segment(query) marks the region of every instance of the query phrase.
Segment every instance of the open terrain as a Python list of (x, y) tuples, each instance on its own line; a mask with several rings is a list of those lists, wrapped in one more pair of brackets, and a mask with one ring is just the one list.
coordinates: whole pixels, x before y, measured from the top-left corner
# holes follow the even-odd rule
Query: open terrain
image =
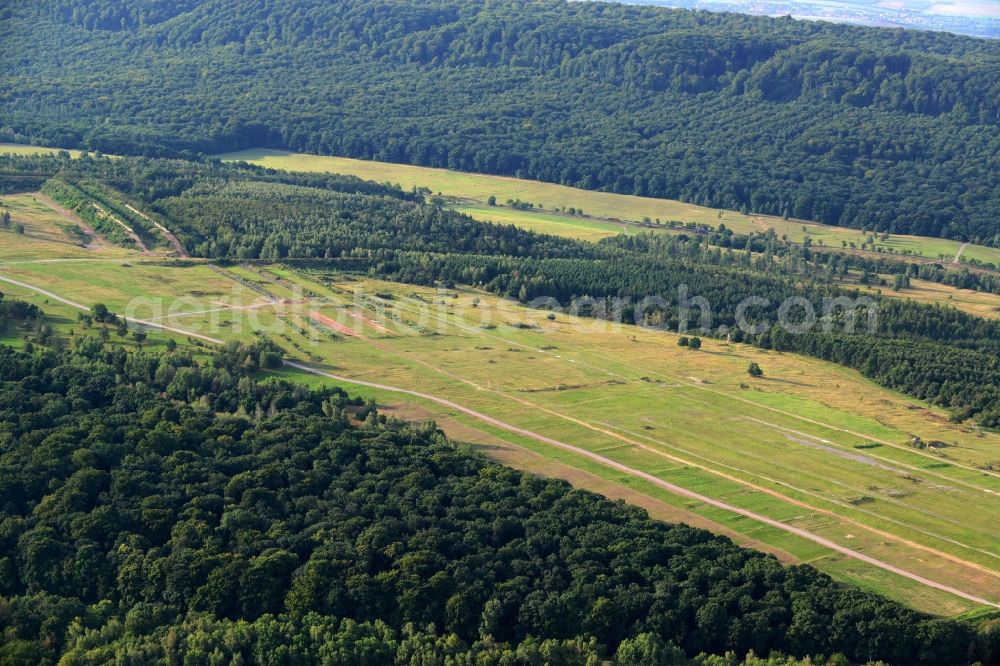
[[(8, 153), (18, 155), (32, 155), (53, 154), (57, 153), (62, 149), (48, 147), (23, 144), (0, 142), (0, 153)], [(82, 156), (82, 151), (73, 149), (66, 151), (75, 158)]]
[[(777, 235), (801, 244), (807, 237), (815, 244), (833, 248), (859, 248), (868, 237), (863, 231), (765, 215), (749, 215), (734, 211), (724, 211), (677, 201), (586, 190), (537, 181), (448, 170), (337, 157), (320, 156), (266, 149), (253, 149), (220, 155), (223, 160), (241, 160), (275, 169), (353, 174), (365, 179), (402, 185), (404, 189), (425, 187), (435, 194), (452, 198), (454, 206), (478, 219), (513, 224), (528, 229), (589, 240), (624, 232), (628, 223), (651, 222), (655, 230), (657, 219), (664, 225), (670, 221), (689, 222), (715, 227), (722, 224), (738, 233), (750, 233), (774, 229)], [(933, 259), (953, 260), (958, 256), (1000, 266), (1000, 249), (970, 244), (964, 247), (960, 241), (890, 233), (886, 239), (876, 236), (875, 246), (887, 251)], [(509, 200), (531, 203), (537, 209), (519, 210), (503, 205)], [(482, 206), (491, 195), (500, 206)], [(584, 216), (562, 214), (570, 208), (583, 212)]]
[(208, 664), (667, 664), (675, 665), (1000, 664), (1000, 114), (1000, 0), (651, 0), (487, 2), (472, 0), (11, 0), (0, 6), (4, 83), (0, 96), (0, 666), (121, 663)]
[[(670, 333), (531, 310), (470, 288), (432, 289), (266, 264), (217, 267), (204, 262), (147, 259), (134, 252), (68, 246), (66, 261), (52, 261), (50, 240), (0, 230), (0, 291), (40, 304), (64, 332), (75, 327), (76, 305), (101, 301), (131, 319), (174, 329), (156, 331), (148, 344), (161, 345), (166, 335), (207, 345), (213, 340), (270, 338), (299, 366), (278, 372), (310, 383), (330, 382), (374, 399), (402, 417), (436, 419), (453, 437), (523, 469), (566, 478), (579, 485), (645, 506), (658, 516), (706, 527), (790, 561), (808, 562), (837, 577), (932, 612), (949, 615), (978, 611), (984, 604), (918, 582), (923, 578), (976, 599), (1000, 603), (1000, 506), (999, 437), (992, 432), (950, 423), (945, 412), (877, 386), (839, 365), (710, 340), (698, 351), (679, 348)], [(753, 359), (766, 371), (763, 379), (749, 379), (745, 367)], [(936, 446), (919, 450), (908, 445), (915, 435)]]
[[(871, 293), (877, 291), (887, 297), (909, 299), (924, 303), (939, 304), (955, 308), (972, 315), (987, 318), (1000, 318), (1000, 296), (991, 293), (959, 288), (924, 280), (912, 279), (909, 287), (897, 292), (888, 287), (868, 288)], [(858, 275), (853, 275), (843, 284), (856, 284)], [(890, 285), (892, 276), (885, 276)]]
[[(764, 215), (749, 215), (734, 211), (714, 209), (678, 201), (587, 190), (525, 179), (338, 157), (312, 155), (271, 149), (251, 149), (218, 156), (227, 161), (242, 161), (270, 168), (292, 171), (351, 174), (367, 180), (397, 184), (405, 189), (425, 188), (446, 198), (448, 206), (479, 220), (512, 225), (537, 232), (590, 241), (624, 233), (656, 231), (663, 232), (684, 232), (669, 226), (670, 221), (716, 228), (720, 225), (745, 234), (773, 229), (778, 236), (794, 243), (803, 243), (807, 238), (815, 245), (857, 253), (871, 235), (859, 230)], [(885, 253), (891, 252), (902, 258), (915, 257), (958, 264), (967, 259), (1000, 268), (1000, 249), (945, 239), (896, 234), (874, 235), (874, 246)], [(0, 143), (0, 153), (43, 154), (59, 152), (57, 148)], [(536, 208), (524, 210), (505, 205), (510, 200), (532, 203)], [(486, 204), (491, 195), (496, 198), (497, 206)], [(70, 150), (70, 154), (78, 158), (80, 151)], [(176, 250), (175, 240), (167, 241)], [(862, 252), (876, 257), (880, 253)]]

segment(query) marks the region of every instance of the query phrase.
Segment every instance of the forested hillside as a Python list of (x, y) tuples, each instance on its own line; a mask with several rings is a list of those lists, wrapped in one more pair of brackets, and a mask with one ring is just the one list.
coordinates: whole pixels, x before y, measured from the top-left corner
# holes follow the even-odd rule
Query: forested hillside
[(275, 0), (14, 0), (2, 12), (0, 55), (5, 63), (0, 90), (0, 137), (123, 154), (193, 154), (265, 146), (511, 175), (894, 232), (958, 238), (1000, 245), (1000, 44), (950, 35), (595, 3), (476, 3), (460, 0), (369, 2), (365, 0), (279, 2)]
[[(512, 226), (483, 223), (431, 203), (418, 194), (345, 176), (291, 174), (242, 165), (139, 158), (112, 159), (0, 156), (0, 187), (14, 188), (41, 181), (52, 195), (61, 196), (49, 183), (65, 183), (81, 196), (97, 191), (102, 204), (128, 215), (127, 200), (164, 219), (194, 256), (222, 260), (291, 261), (323, 270), (365, 272), (415, 284), (460, 283), (476, 285), (525, 303), (538, 299), (556, 299), (560, 307), (572, 308), (579, 299), (598, 299), (582, 313), (609, 318), (617, 308), (622, 321), (671, 329), (701, 330), (701, 311), (695, 306), (687, 316), (680, 295), (705, 298), (712, 308), (707, 335), (731, 336), (734, 341), (804, 353), (855, 368), (884, 385), (953, 409), (956, 419), (973, 417), (986, 426), (1000, 425), (1000, 323), (942, 307), (876, 297), (874, 327), (868, 329), (868, 308), (859, 308), (853, 321), (838, 310), (827, 310), (823, 299), (858, 296), (858, 291), (838, 285), (829, 270), (801, 271), (812, 258), (807, 247), (799, 262), (776, 262), (770, 252), (755, 259), (744, 238), (744, 248), (703, 248), (680, 238), (667, 243), (642, 236), (597, 245), (529, 232)], [(807, 299), (819, 319), (807, 334), (787, 335), (778, 330), (782, 303), (793, 296)], [(744, 319), (740, 328), (740, 304), (750, 296), (762, 300), (742, 312)], [(797, 308), (787, 321), (794, 326), (803, 315)], [(138, 226), (143, 218), (133, 214), (129, 221)]]
[(313, 391), (281, 381), (255, 382), (255, 370), (272, 361), (273, 348), (229, 344), (200, 361), (183, 351), (154, 354), (110, 348), (95, 335), (79, 335), (67, 351), (43, 349), (22, 353), (0, 348), (0, 664), (96, 664), (100, 663), (275, 664), (439, 663), (447, 655), (463, 664), (578, 664), (611, 657), (623, 664), (682, 664), (688, 654), (779, 650), (794, 655), (842, 653), (855, 660), (884, 659), (899, 663), (955, 663), (989, 654), (985, 638), (963, 623), (932, 619), (871, 594), (841, 586), (808, 566), (783, 567), (773, 557), (742, 548), (702, 530), (653, 522), (642, 511), (548, 480), (526, 476), (457, 449), (430, 427), (405, 427), (333, 389)]

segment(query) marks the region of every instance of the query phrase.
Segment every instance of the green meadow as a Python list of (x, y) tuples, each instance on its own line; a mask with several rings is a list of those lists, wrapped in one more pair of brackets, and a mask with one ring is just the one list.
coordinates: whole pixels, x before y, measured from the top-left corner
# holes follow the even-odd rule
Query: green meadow
[[(186, 344), (185, 330), (225, 340), (267, 337), (285, 349), (287, 357), (344, 377), (409, 389), (446, 398), (514, 426), (563, 441), (683, 487), (801, 529), (935, 581), (1000, 601), (1000, 504), (1000, 474), (983, 469), (997, 461), (998, 435), (949, 423), (944, 412), (879, 387), (846, 368), (809, 359), (709, 339), (699, 351), (678, 348), (675, 334), (536, 311), (470, 288), (436, 289), (265, 264), (213, 267), (205, 263), (147, 258), (115, 248), (75, 246), (65, 228), (38, 223), (29, 236), (0, 230), (0, 273), (82, 304), (103, 302), (116, 311), (178, 328), (181, 334), (152, 330), (148, 345), (164, 344), (168, 336)], [(978, 605), (836, 552), (790, 533), (672, 493), (643, 479), (423, 399), (287, 369), (275, 373), (311, 383), (339, 383), (353, 393), (375, 398), (388, 413), (411, 419), (433, 419), (454, 438), (521, 469), (564, 478), (580, 486), (642, 505), (655, 516), (704, 526), (789, 561), (808, 562), (842, 580), (890, 595), (922, 610), (949, 615), (972, 612)], [(33, 291), (4, 283), (2, 291), (39, 303), (65, 335), (83, 333), (74, 309)], [(948, 443), (941, 451), (915, 450), (908, 445), (913, 435)], [(751, 379), (745, 371), (752, 359), (766, 371), (763, 379)], [(53, 244), (67, 249), (63, 260), (52, 260)], [(18, 345), (22, 331), (7, 331), (4, 338)], [(41, 207), (33, 214), (55, 225), (54, 218)], [(133, 344), (113, 336), (111, 344)]]
[[(120, 314), (174, 328), (174, 332), (152, 329), (146, 345), (155, 349), (170, 339), (189, 345), (188, 332), (223, 340), (270, 339), (284, 349), (287, 357), (347, 379), (336, 381), (289, 368), (274, 374), (311, 383), (338, 383), (353, 393), (375, 398), (386, 412), (410, 420), (433, 419), (453, 438), (507, 463), (643, 506), (656, 517), (702, 526), (791, 562), (809, 562), (839, 579), (886, 594), (921, 609), (947, 616), (976, 611), (976, 604), (839, 553), (787, 531), (670, 492), (642, 478), (420, 397), (361, 386), (350, 380), (370, 381), (445, 398), (511, 425), (567, 443), (703, 495), (801, 529), (910, 572), (1000, 602), (1000, 472), (1000, 436), (995, 432), (949, 422), (947, 412), (878, 386), (842, 366), (710, 339), (697, 351), (678, 347), (676, 334), (534, 310), (471, 288), (437, 289), (261, 263), (217, 267), (203, 261), (144, 256), (81, 234), (80, 220), (35, 192), (0, 197), (24, 231), (0, 230), (0, 277), (20, 281), (85, 306), (101, 301)], [(0, 291), (39, 304), (57, 331), (66, 337), (86, 334), (75, 308), (27, 287), (1, 282)], [(539, 211), (497, 210), (534, 217), (538, 225), (594, 235), (618, 232), (608, 222)], [(30, 330), (0, 332), (5, 343), (21, 346)], [(933, 450), (910, 447), (913, 436), (942, 444)], [(752, 360), (764, 368), (764, 378), (750, 378), (745, 370)], [(135, 347), (135, 340), (112, 335), (109, 344)], [(494, 207), (465, 204), (477, 214), (490, 215)]]
[[(537, 181), (440, 169), (266, 149), (250, 149), (217, 156), (224, 160), (244, 161), (271, 168), (293, 171), (333, 172), (351, 174), (366, 179), (397, 184), (406, 189), (424, 187), (437, 194), (458, 199), (457, 206), (478, 219), (515, 224), (524, 228), (591, 240), (623, 231), (621, 222), (668, 221), (692, 222), (716, 227), (722, 223), (740, 234), (774, 229), (778, 236), (802, 243), (806, 237), (832, 248), (861, 246), (867, 237), (861, 230), (817, 224), (811, 222), (707, 208), (678, 201), (585, 190)], [(962, 247), (961, 241), (892, 234), (885, 241), (876, 236), (876, 246), (899, 253), (907, 252), (930, 259), (954, 259)], [(963, 256), (1000, 266), (1000, 249), (970, 245), (961, 252)], [(496, 210), (482, 206), (492, 195), (500, 205), (512, 199), (532, 203), (537, 209), (524, 211), (504, 207)], [(587, 217), (576, 220), (556, 214), (570, 208), (583, 211)]]
[[(807, 237), (816, 244), (849, 250), (861, 247), (868, 237), (862, 230), (817, 224), (813, 222), (709, 208), (678, 201), (586, 190), (537, 181), (416, 166), (328, 156), (321, 156), (270, 149), (248, 149), (216, 156), (224, 160), (243, 161), (271, 168), (293, 171), (344, 173), (379, 182), (389, 182), (407, 189), (423, 187), (450, 199), (449, 205), (481, 220), (514, 225), (527, 229), (590, 241), (639, 228), (668, 231), (667, 222), (695, 223), (716, 227), (721, 224), (742, 234), (773, 229), (779, 236), (793, 242), (804, 242)], [(892, 234), (885, 238), (875, 236), (875, 245), (884, 252), (905, 253), (930, 259), (953, 260), (958, 256), (1000, 266), (1000, 249), (970, 244), (963, 249), (961, 241)], [(0, 152), (26, 155), (56, 153), (60, 149), (0, 142)], [(533, 204), (535, 209), (519, 210), (505, 205), (509, 199)], [(486, 205), (491, 196), (496, 198), (497, 206)], [(72, 157), (79, 157), (83, 152), (70, 149)], [(583, 214), (568, 214), (570, 208)]]
[[(61, 150), (57, 148), (45, 147), (22, 144), (0, 142), (0, 154), (6, 153), (10, 154), (23, 155), (55, 154)], [(68, 151), (72, 157), (77, 158), (83, 154), (83, 151), (73, 149)]]

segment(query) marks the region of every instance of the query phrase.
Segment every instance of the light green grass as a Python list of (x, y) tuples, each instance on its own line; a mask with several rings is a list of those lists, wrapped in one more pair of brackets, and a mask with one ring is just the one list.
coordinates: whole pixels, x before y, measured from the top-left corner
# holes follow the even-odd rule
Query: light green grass
[[(877, 291), (888, 297), (909, 299), (925, 303), (934, 303), (950, 306), (976, 316), (988, 318), (1000, 318), (1000, 295), (990, 293), (958, 288), (947, 285), (916, 279), (912, 279), (910, 288), (896, 292), (891, 289), (882, 288)], [(885, 276), (887, 280), (891, 280), (893, 276)]]
[(478, 220), (501, 224), (508, 224), (536, 232), (588, 241), (595, 241), (622, 233), (625, 229), (623, 225), (605, 221), (547, 212), (530, 210), (526, 211), (497, 206), (484, 206), (460, 205), (453, 208)]
[(0, 209), (10, 211), (12, 222), (23, 226), (24, 234), (17, 234), (11, 229), (0, 229), (0, 262), (74, 259), (97, 260), (120, 260), (134, 255), (126, 250), (91, 238), (90, 244), (84, 247), (81, 232), (83, 224), (75, 214), (63, 208), (47, 197), (36, 192), (0, 195)]
[[(863, 231), (765, 215), (747, 215), (734, 211), (722, 211), (678, 201), (592, 191), (536, 181), (440, 169), (264, 149), (251, 149), (218, 156), (223, 160), (244, 161), (272, 168), (294, 171), (345, 173), (376, 181), (397, 184), (404, 188), (425, 187), (442, 195), (485, 202), (492, 195), (501, 205), (509, 199), (519, 199), (541, 207), (547, 213), (557, 209), (573, 207), (592, 217), (638, 222), (647, 217), (651, 220), (693, 222), (716, 227), (721, 223), (741, 234), (773, 228), (778, 235), (794, 242), (802, 242), (806, 236), (829, 247), (840, 248), (842, 242), (859, 246), (866, 240)], [(958, 241), (903, 235), (891, 235), (885, 242), (876, 237), (876, 246), (899, 253), (908, 250), (917, 255), (932, 259), (955, 257), (962, 245)], [(525, 228), (574, 235), (564, 227), (556, 226), (557, 221), (538, 216), (539, 211), (529, 211), (530, 215), (518, 215), (513, 210), (508, 220)], [(1000, 265), (1000, 249), (971, 245), (962, 254), (967, 257)], [(593, 241), (596, 230), (613, 227), (590, 227), (580, 224), (575, 237)], [(489, 219), (478, 206), (473, 215), (479, 219)]]
[(573, 207), (595, 217), (639, 221), (643, 218), (697, 222), (716, 226), (721, 222), (731, 227), (753, 228), (752, 218), (733, 211), (721, 211), (676, 201), (590, 191), (543, 182), (507, 177), (468, 173), (449, 170), (335, 157), (320, 156), (265, 149), (251, 149), (219, 156), (222, 160), (245, 161), (272, 168), (294, 171), (346, 173), (370, 180), (397, 184), (404, 188), (427, 187), (435, 194), (472, 199), (483, 202), (493, 195), (501, 205), (510, 198), (528, 202), (547, 211)]
[[(796, 526), (933, 579), (979, 594), (1000, 596), (987, 571), (1000, 570), (1000, 504), (994, 501), (1000, 479), (975, 467), (999, 459), (1000, 437), (949, 423), (945, 413), (878, 386), (843, 367), (806, 358), (707, 340), (702, 351), (680, 349), (675, 335), (559, 314), (551, 322), (544, 314), (466, 287), (444, 290), (258, 265), (228, 272), (290, 294), (319, 293), (305, 302), (271, 302), (204, 264), (162, 263), (137, 259), (127, 267), (118, 262), (7, 263), (0, 272), (88, 305), (98, 301), (138, 317), (175, 316), (161, 321), (223, 339), (272, 339), (292, 356), (343, 375), (440, 395), (512, 424), (573, 444), (698, 492)], [(809, 561), (845, 581), (853, 581), (926, 610), (947, 614), (968, 611), (971, 605), (918, 587), (856, 561), (847, 563), (810, 543), (759, 523), (671, 496), (669, 505)], [(536, 441), (516, 440), (538, 456), (521, 464), (542, 473), (555, 461), (667, 503), (665, 490), (653, 491), (637, 479)], [(360, 337), (303, 334), (298, 328), (312, 310), (355, 327)], [(914, 434), (955, 444), (939, 454), (912, 449), (906, 445)], [(75, 311), (28, 296), (64, 319), (59, 325), (73, 329)], [(504, 434), (446, 409), (445, 416), (500, 436)], [(765, 368), (765, 379), (751, 380), (745, 372), (751, 359)], [(410, 400), (394, 393), (378, 399), (406, 403)], [(879, 439), (878, 448), (855, 448)], [(534, 322), (530, 330), (512, 324)], [(352, 393), (369, 392), (347, 384)]]
[[(22, 144), (4, 143), (0, 142), (0, 154), (29, 155), (55, 154), (62, 149), (47, 147), (35, 146)], [(78, 150), (68, 150), (69, 154), (74, 158), (79, 158), (83, 153)]]

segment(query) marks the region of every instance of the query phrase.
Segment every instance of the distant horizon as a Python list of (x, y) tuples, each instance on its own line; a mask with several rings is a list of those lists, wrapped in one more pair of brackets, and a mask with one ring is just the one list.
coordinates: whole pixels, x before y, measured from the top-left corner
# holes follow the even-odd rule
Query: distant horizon
[(1000, 39), (1000, 5), (983, 0), (705, 0), (617, 0), (624, 3), (708, 11), (738, 13), (759, 16), (790, 16), (798, 20), (824, 21), (883, 28), (898, 28), (945, 32), (976, 38)]

